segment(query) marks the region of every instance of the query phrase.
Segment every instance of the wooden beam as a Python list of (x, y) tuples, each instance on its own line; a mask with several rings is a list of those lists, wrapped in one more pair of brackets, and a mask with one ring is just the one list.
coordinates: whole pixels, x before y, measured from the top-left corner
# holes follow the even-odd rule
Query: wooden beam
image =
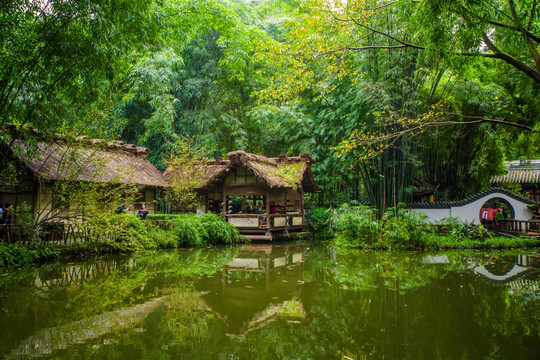
[(226, 214), (227, 212), (226, 194), (225, 189), (223, 189), (223, 190), (222, 193), (222, 203), (223, 201), (222, 210), (222, 214)]
[(251, 240), (263, 240), (272, 241), (273, 236), (271, 234), (269, 235), (251, 235), (245, 234), (244, 237)]
[(303, 218), (303, 223), (305, 224), (304, 206), (304, 196), (303, 191), (301, 188), (299, 192), (300, 194), (300, 204), (301, 204), (300, 208)]
[(266, 225), (267, 233), (269, 233), (270, 225), (270, 211), (269, 192), (269, 188), (267, 188), (266, 191)]
[(236, 185), (228, 186), (224, 187), (224, 191), (226, 190), (228, 195), (241, 196), (263, 196), (266, 192), (266, 187), (258, 186), (254, 185), (248, 186), (242, 185), (240, 186)]

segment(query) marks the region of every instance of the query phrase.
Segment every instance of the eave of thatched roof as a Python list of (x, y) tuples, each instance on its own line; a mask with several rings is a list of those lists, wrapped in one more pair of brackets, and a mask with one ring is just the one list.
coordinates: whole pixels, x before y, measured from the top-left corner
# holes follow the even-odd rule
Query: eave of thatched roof
[(229, 160), (224, 160), (220, 159), (215, 161), (209, 162), (204, 166), (204, 176), (198, 189), (207, 189), (223, 179), (227, 175), (231, 168), (244, 166), (252, 170), (257, 176), (265, 181), (271, 189), (290, 188), (296, 189), (302, 186), (303, 192), (318, 192), (319, 190), (313, 176), (311, 169), (312, 158), (308, 154), (304, 154), (298, 157), (289, 157), (282, 155), (276, 158), (268, 158), (264, 156), (247, 153), (243, 151), (235, 151), (227, 154)]
[(102, 140), (81, 138), (70, 142), (60, 138), (55, 141), (46, 141), (39, 138), (36, 144), (31, 146), (19, 139), (15, 139), (11, 149), (14, 158), (26, 167), (32, 175), (39, 179), (48, 181), (65, 180), (107, 183), (115, 183), (134, 184), (152, 187), (167, 187), (167, 182), (159, 170), (146, 159), (148, 149), (118, 141), (106, 142)]

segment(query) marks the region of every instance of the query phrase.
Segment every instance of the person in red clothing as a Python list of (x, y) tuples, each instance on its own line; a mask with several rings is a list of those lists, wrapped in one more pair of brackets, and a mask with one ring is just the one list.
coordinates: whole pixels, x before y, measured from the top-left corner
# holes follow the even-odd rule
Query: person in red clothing
[(492, 213), (492, 223), (495, 228), (496, 225), (496, 218), (497, 212), (498, 212), (496, 208), (493, 208)]

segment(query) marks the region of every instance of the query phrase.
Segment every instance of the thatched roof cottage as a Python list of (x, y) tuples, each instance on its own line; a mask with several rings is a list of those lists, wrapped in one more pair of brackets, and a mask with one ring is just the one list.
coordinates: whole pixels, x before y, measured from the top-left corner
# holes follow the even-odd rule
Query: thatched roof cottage
[[(76, 181), (113, 184), (135, 184), (140, 190), (137, 202), (132, 208), (132, 212), (139, 203), (145, 202), (151, 212), (155, 212), (156, 191), (167, 186), (167, 182), (160, 171), (147, 160), (148, 149), (119, 141), (107, 141), (82, 137), (74, 139), (69, 139), (61, 135), (56, 135), (54, 139), (48, 139), (37, 137), (24, 141), (16, 137), (17, 131), (11, 130), (14, 139), (9, 141), (11, 145), (8, 150), (10, 160), (19, 170), (20, 175), (16, 184), (4, 184), (0, 190), (0, 197), (3, 201), (12, 203), (16, 206), (24, 202), (32, 207), (35, 214), (47, 214), (55, 207), (55, 200), (52, 188), (53, 183), (59, 181)], [(7, 144), (2, 145), (8, 149)]]
[[(241, 151), (235, 151), (227, 153), (228, 161), (220, 158), (203, 165), (201, 173), (202, 178), (197, 190), (201, 195), (200, 211), (205, 212), (210, 211), (224, 215), (227, 221), (239, 228), (242, 233), (251, 235), (264, 234), (264, 236), (252, 236), (252, 238), (261, 238), (270, 239), (271, 232), (288, 233), (289, 230), (301, 230), (305, 226), (303, 197), (306, 192), (314, 193), (319, 191), (311, 169), (312, 159), (310, 155), (306, 154), (296, 157), (281, 155), (275, 158), (270, 158)], [(166, 176), (175, 170), (169, 169), (165, 172)]]

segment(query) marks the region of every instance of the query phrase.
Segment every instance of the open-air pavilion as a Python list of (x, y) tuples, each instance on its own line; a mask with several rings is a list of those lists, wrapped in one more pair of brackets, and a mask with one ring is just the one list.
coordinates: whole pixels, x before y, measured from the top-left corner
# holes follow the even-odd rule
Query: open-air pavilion
[(314, 193), (319, 191), (311, 170), (312, 159), (308, 153), (297, 157), (291, 157), (283, 155), (273, 158), (247, 153), (243, 151), (235, 151), (227, 154), (228, 160), (219, 159), (206, 163), (204, 167), (204, 178), (197, 190), (201, 193), (201, 210), (205, 212), (212, 211), (223, 215), (227, 221), (238, 228), (243, 234), (255, 239), (272, 239), (272, 233), (288, 234), (289, 230), (302, 230), (305, 224), (304, 211), (304, 193)]

